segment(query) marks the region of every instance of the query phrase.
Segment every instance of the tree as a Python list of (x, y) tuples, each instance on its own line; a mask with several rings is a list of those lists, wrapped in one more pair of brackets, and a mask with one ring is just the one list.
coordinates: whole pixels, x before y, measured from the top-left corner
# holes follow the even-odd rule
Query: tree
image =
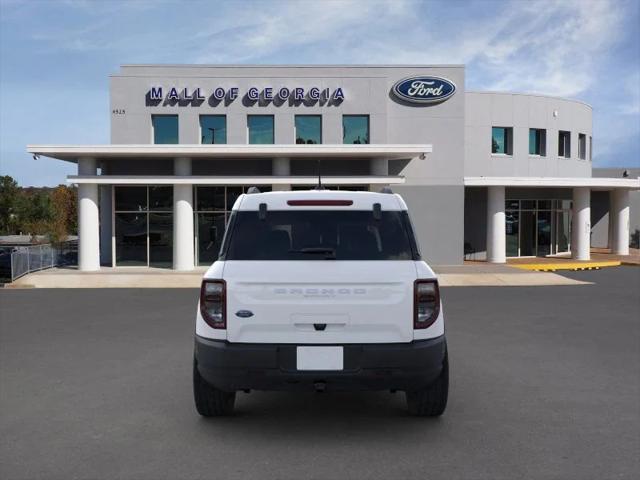
[(51, 188), (23, 188), (17, 204), (18, 232), (22, 232), (26, 234), (37, 235), (48, 235), (50, 223), (54, 216), (50, 196)]
[(77, 197), (75, 187), (60, 185), (54, 189), (47, 187), (20, 187), (12, 177), (3, 175), (0, 179), (0, 234), (15, 234), (46, 235), (49, 242), (58, 243), (66, 240), (67, 236), (77, 232)]
[(77, 205), (76, 192), (75, 188), (62, 185), (60, 185), (51, 192), (51, 207), (53, 214), (51, 221), (49, 222), (47, 234), (52, 243), (60, 243), (65, 241), (69, 235), (77, 232)]
[(20, 192), (20, 188), (15, 180), (9, 176), (2, 176), (0, 179), (0, 234), (14, 234), (18, 223), (17, 212)]

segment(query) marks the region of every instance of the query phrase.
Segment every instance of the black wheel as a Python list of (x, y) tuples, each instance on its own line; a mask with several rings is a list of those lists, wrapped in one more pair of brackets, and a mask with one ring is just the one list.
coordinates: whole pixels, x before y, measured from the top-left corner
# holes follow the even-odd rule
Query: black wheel
[(410, 414), (417, 416), (439, 416), (443, 414), (447, 405), (449, 380), (448, 355), (445, 350), (445, 354), (442, 371), (436, 380), (427, 387), (421, 390), (413, 392), (405, 391), (408, 410)]
[(193, 365), (193, 387), (196, 410), (201, 415), (205, 417), (221, 416), (233, 414), (236, 392), (224, 392), (215, 388), (204, 380), (199, 373), (195, 359)]

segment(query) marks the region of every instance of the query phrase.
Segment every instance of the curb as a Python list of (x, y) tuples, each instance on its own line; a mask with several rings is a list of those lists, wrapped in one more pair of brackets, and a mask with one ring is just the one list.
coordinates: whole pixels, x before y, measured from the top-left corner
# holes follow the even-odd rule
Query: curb
[(598, 270), (602, 268), (615, 267), (622, 265), (622, 261), (601, 261), (599, 262), (581, 262), (549, 263), (527, 264), (512, 264), (513, 267), (525, 270), (545, 272), (554, 272), (560, 270), (580, 271), (591, 270)]

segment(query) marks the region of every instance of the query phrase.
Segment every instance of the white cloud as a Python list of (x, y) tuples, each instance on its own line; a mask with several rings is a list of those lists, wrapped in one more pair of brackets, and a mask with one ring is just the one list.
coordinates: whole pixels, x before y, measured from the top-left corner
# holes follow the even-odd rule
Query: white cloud
[[(29, 36), (36, 40), (42, 50), (94, 56), (110, 68), (119, 63), (163, 63), (408, 64), (467, 64), (467, 89), (518, 91), (578, 98), (594, 104), (594, 141), (600, 154), (614, 155), (622, 141), (632, 145), (640, 136), (640, 77), (638, 39), (638, 3), (634, 0), (540, 0), (503, 2), (486, 0), (477, 2), (417, 2), (409, 0), (246, 1), (224, 2), (98, 2), (85, 0), (68, 3), (69, 22), (40, 21)], [(14, 22), (17, 13), (30, 18), (36, 2), (16, 3), (5, 1), (4, 21)], [(635, 56), (635, 62), (610, 61), (621, 39), (634, 35), (627, 58)], [(607, 81), (609, 85), (605, 101), (599, 91)]]
[(619, 112), (625, 115), (640, 115), (640, 69), (638, 69), (622, 80), (622, 87), (626, 100), (627, 101), (620, 105)]
[(383, 0), (363, 2), (347, 0), (332, 0), (323, 2), (275, 2), (257, 5), (265, 8), (235, 8), (225, 17), (212, 22), (212, 28), (206, 29), (198, 35), (200, 41), (209, 39), (215, 42), (210, 49), (196, 57), (196, 61), (201, 63), (236, 62), (240, 59), (244, 61), (259, 61), (263, 58), (313, 45), (315, 51), (308, 61), (297, 56), (288, 63), (312, 63), (320, 58), (336, 58), (337, 64), (349, 55), (349, 48), (335, 48), (363, 35), (352, 49), (363, 47), (361, 63), (372, 63), (366, 59), (371, 50), (367, 46), (367, 37), (378, 35), (378, 30), (385, 22), (392, 25), (407, 18), (407, 3), (402, 0)]
[[(189, 63), (263, 63), (266, 59), (280, 63), (376, 63), (439, 64), (463, 63), (482, 72), (482, 79), (474, 88), (522, 91), (562, 96), (577, 96), (589, 89), (595, 80), (594, 70), (599, 59), (619, 36), (622, 11), (614, 0), (519, 1), (503, 4), (492, 2), (470, 3), (467, 17), (448, 17), (448, 3), (424, 3), (405, 0), (342, 0), (286, 2), (238, 2), (223, 4), (212, 10), (207, 3), (189, 3), (190, 8), (144, 2), (98, 2), (72, 1), (73, 8), (93, 18), (88, 24), (73, 28), (63, 27), (35, 33), (32, 37), (46, 43), (46, 47), (75, 51), (110, 51), (113, 55), (145, 61), (161, 61)], [(187, 13), (170, 33), (160, 27), (153, 29), (154, 20), (146, 15), (156, 15), (159, 10)], [(133, 20), (136, 28), (123, 35), (118, 26)], [(135, 21), (146, 8), (143, 25)]]
[(596, 80), (594, 72), (601, 57), (617, 39), (621, 13), (612, 2), (601, 0), (588, 2), (575, 0), (560, 3), (547, 1), (535, 5), (540, 7), (537, 14), (533, 14), (530, 4), (512, 17), (512, 22), (490, 43), (487, 53), (479, 55), (478, 60), (486, 59), (491, 67), (501, 69), (493, 74), (498, 77), (488, 88), (499, 90), (516, 90), (570, 97), (579, 95), (591, 87)]

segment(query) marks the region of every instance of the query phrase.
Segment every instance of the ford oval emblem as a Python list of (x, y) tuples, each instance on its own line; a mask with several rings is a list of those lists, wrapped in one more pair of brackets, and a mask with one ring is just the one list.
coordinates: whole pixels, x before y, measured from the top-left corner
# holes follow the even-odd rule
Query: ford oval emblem
[(403, 79), (395, 83), (392, 89), (395, 96), (404, 101), (413, 103), (422, 104), (441, 102), (451, 97), (456, 92), (456, 85), (451, 81), (444, 78), (428, 76), (416, 76)]
[(240, 310), (236, 312), (236, 316), (242, 318), (248, 318), (253, 316), (253, 312), (252, 312), (248, 310)]

